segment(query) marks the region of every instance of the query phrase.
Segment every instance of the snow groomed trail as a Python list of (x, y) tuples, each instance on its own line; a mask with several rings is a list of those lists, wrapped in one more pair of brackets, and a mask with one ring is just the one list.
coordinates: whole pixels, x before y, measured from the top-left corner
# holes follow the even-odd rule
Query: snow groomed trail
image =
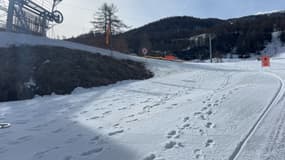
[(280, 86), (275, 96), (270, 103), (264, 110), (254, 125), (250, 130), (248, 134), (245, 137), (237, 146), (237, 147), (234, 152), (230, 157), (229, 160), (237, 160), (247, 144), (249, 140), (253, 137), (256, 132), (257, 128), (261, 125), (263, 121), (273, 107), (274, 107), (284, 98), (285, 90), (285, 84), (283, 79), (277, 75), (272, 73), (268, 73), (268, 75), (275, 77), (279, 80), (280, 84)]
[[(127, 81), (108, 86), (90, 89), (76, 89), (72, 95), (59, 96), (57, 95), (38, 97), (31, 100), (5, 103), (0, 103), (0, 122), (7, 122), (11, 124), (10, 128), (0, 129), (0, 160), (94, 160), (186, 160), (190, 159), (197, 160), (220, 160), (239, 159), (244, 160), (259, 159), (263, 160), (278, 159), (284, 159), (284, 151), (285, 133), (284, 124), (285, 118), (284, 81), (285, 77), (284, 60), (274, 60), (271, 69), (264, 70), (260, 68), (260, 62), (252, 61), (217, 64), (199, 64), (168, 62), (146, 59), (115, 53), (117, 58), (131, 59), (145, 62), (155, 74), (154, 78), (142, 81)], [(109, 55), (109, 51), (67, 42), (61, 42), (35, 37), (22, 35), (17, 39), (15, 34), (0, 33), (5, 39), (0, 39), (1, 47), (20, 42), (35, 45), (54, 45), (88, 51), (94, 53), (101, 52), (105, 55)]]
[[(285, 91), (279, 98), (279, 101), (269, 110), (267, 114), (263, 119), (259, 126), (257, 127), (255, 132), (248, 141), (243, 150), (240, 154), (238, 159), (243, 160), (259, 159), (262, 160), (275, 160), (284, 159), (285, 155), (285, 144), (284, 146), (285, 140), (285, 107), (284, 109), (285, 101)], [(272, 68), (272, 72), (277, 75), (283, 82), (285, 78), (284, 71), (284, 60), (276, 59), (276, 65)]]

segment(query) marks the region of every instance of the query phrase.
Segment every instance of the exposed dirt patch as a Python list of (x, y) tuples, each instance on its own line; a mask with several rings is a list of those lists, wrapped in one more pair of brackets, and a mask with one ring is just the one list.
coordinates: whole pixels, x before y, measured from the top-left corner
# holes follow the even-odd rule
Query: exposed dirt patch
[(127, 60), (119, 60), (97, 54), (91, 54), (86, 52), (57, 47), (38, 46), (34, 47), (28, 46), (19, 46), (21, 47), (0, 48), (0, 101), (7, 101), (29, 99), (34, 97), (34, 95), (48, 95), (53, 93), (60, 94), (69, 94), (77, 87), (88, 88), (112, 84), (124, 80), (140, 80), (150, 78), (154, 75), (145, 68), (144, 64)]

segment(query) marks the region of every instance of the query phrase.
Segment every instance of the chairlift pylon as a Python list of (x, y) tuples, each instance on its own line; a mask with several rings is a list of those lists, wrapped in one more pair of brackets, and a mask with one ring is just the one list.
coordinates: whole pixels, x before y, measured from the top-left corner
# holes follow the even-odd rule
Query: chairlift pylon
[(55, 9), (56, 7), (63, 0), (51, 0), (52, 2), (52, 7), (49, 9), (45, 8), (32, 0), (9, 0), (8, 14), (7, 19), (7, 30), (13, 32), (17, 32), (32, 33), (39, 34), (45, 36), (48, 29), (49, 29), (50, 23), (54, 23), (59, 24), (63, 22), (64, 18), (63, 19), (63, 14), (59, 11)]

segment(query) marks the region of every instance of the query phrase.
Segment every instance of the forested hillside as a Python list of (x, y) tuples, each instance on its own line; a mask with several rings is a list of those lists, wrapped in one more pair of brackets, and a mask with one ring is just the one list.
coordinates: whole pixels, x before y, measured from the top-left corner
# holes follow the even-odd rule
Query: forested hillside
[[(112, 42), (112, 48), (123, 52), (141, 54), (141, 48), (148, 48), (151, 55), (173, 54), (182, 59), (205, 59), (209, 58), (209, 34), (212, 37), (213, 51), (215, 57), (222, 57), (228, 55), (236, 55), (242, 58), (247, 58), (251, 54), (261, 54), (261, 51), (265, 48), (266, 44), (270, 42), (272, 37), (272, 32), (277, 31), (283, 32), (279, 38), (285, 43), (285, 20), (285, 12), (278, 12), (276, 13), (250, 16), (226, 20), (214, 19), (203, 19), (185, 16), (183, 17), (172, 17), (163, 19), (129, 31), (118, 35), (114, 36)], [(104, 35), (95, 35), (91, 32), (69, 40), (87, 44), (107, 48), (104, 43)]]

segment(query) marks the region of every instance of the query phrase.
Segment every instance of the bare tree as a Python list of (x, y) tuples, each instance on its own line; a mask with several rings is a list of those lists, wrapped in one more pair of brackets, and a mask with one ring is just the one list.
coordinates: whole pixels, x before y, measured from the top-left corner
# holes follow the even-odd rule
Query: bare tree
[(124, 29), (128, 28), (128, 26), (122, 22), (123, 21), (119, 19), (117, 15), (116, 15), (119, 10), (118, 9), (114, 4), (110, 4), (104, 3), (98, 10), (95, 14), (94, 17), (93, 21), (91, 23), (93, 24), (94, 28), (94, 32), (97, 33), (106, 34), (108, 31), (109, 26), (111, 35), (115, 35), (121, 33), (123, 30)]

